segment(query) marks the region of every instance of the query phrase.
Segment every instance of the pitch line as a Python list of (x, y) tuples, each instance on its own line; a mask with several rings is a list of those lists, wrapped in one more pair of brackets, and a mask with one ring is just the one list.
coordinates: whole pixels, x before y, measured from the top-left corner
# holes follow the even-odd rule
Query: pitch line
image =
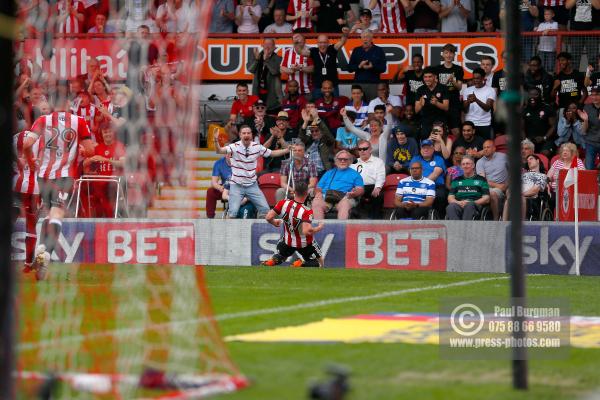
[(281, 313), (314, 308), (332, 305), (364, 301), (398, 296), (408, 294), (470, 285), (485, 282), (509, 279), (509, 276), (502, 276), (461, 281), (445, 284), (440, 284), (422, 287), (402, 289), (367, 295), (335, 298), (292, 305), (222, 314), (214, 317), (207, 317), (178, 321), (173, 321), (147, 326), (112, 330), (97, 332), (84, 335), (75, 335), (63, 337), (51, 340), (45, 340), (37, 342), (26, 342), (18, 345), (18, 350), (23, 351), (39, 348), (59, 345), (75, 341), (87, 340), (109, 336), (122, 337), (129, 335), (137, 335), (149, 329), (155, 329), (186, 326), (187, 325), (208, 322), (212, 320), (221, 321), (246, 318), (255, 316)]

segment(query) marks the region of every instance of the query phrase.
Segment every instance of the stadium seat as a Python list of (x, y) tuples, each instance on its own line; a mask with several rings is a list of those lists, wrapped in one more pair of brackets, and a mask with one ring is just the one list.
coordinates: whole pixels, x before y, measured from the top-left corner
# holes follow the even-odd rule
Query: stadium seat
[(557, 154), (553, 156), (550, 162), (549, 167), (551, 167), (554, 163), (554, 162), (560, 158), (560, 154)]
[(276, 203), (276, 192), (280, 187), (280, 174), (275, 172), (265, 173), (259, 176), (258, 180), (259, 186), (262, 191), (263, 192), (270, 207), (273, 207)]
[(535, 155), (540, 159), (545, 168), (546, 172), (548, 171), (550, 166), (549, 163), (548, 159), (545, 155), (536, 153)]
[[(392, 174), (387, 176), (383, 187), (384, 205), (383, 203), (384, 212), (387, 211), (391, 216), (395, 207), (394, 203), (396, 190), (399, 182), (403, 179), (409, 175), (403, 174)], [(385, 213), (384, 216), (385, 219)]]

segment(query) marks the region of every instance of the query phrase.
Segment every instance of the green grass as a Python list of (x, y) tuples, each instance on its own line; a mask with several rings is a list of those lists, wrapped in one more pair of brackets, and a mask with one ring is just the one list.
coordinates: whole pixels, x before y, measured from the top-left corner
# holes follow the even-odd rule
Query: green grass
[[(217, 397), (224, 399), (305, 399), (309, 381), (324, 379), (324, 368), (333, 362), (351, 368), (351, 399), (574, 399), (599, 389), (600, 349), (571, 349), (569, 359), (530, 362), (530, 391), (518, 392), (511, 389), (510, 361), (454, 361), (439, 359), (439, 346), (400, 344), (336, 344), (254, 343), (228, 342), (227, 346), (231, 356), (242, 372), (252, 380), (252, 386), (238, 393)], [(438, 312), (440, 297), (509, 296), (509, 278), (505, 275), (368, 270), (223, 267), (206, 267), (205, 275), (215, 315), (226, 317), (218, 323), (223, 336), (312, 322), (328, 317), (340, 317), (363, 313), (394, 312)], [(570, 299), (572, 314), (595, 316), (600, 314), (599, 277), (528, 276), (528, 296), (549, 297), (556, 295)], [(464, 286), (430, 290), (362, 301), (345, 302), (323, 306), (302, 308), (289, 311), (250, 316), (234, 314), (326, 300), (369, 295), (398, 290), (433, 286), (491, 277), (499, 279)], [(98, 289), (107, 284), (100, 269), (79, 271), (77, 282), (81, 285)], [(61, 285), (60, 291), (66, 291), (73, 283), (60, 276), (43, 284), (46, 292), (52, 293), (53, 285)], [(26, 280), (21, 287), (22, 297), (41, 285)], [(118, 270), (127, 275), (129, 266), (119, 266)], [(99, 298), (97, 306), (103, 308), (105, 301)], [(178, 273), (178, 268), (171, 268), (172, 273)]]

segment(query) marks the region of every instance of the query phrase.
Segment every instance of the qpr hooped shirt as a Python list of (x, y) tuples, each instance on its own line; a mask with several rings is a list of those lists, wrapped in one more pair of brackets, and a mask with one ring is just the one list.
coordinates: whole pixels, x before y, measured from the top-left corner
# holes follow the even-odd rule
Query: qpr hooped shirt
[(68, 112), (55, 112), (40, 117), (35, 121), (31, 130), (40, 136), (38, 140), (39, 144), (38, 157), (40, 164), (38, 177), (48, 179), (56, 179), (64, 177), (68, 177), (75, 178), (77, 170), (77, 160), (79, 149), (79, 143), (84, 140), (92, 138), (89, 129), (84, 119)]
[(240, 140), (225, 147), (228, 154), (231, 154), (230, 162), (232, 171), (231, 182), (237, 184), (244, 186), (249, 186), (256, 182), (257, 178), (256, 174), (257, 162), (259, 157), (269, 157), (272, 151), (257, 143), (253, 142), (246, 148)]
[(311, 245), (313, 242), (313, 235), (304, 235), (302, 232), (302, 225), (304, 222), (311, 223), (313, 219), (313, 211), (306, 208), (304, 205), (293, 200), (284, 199), (278, 202), (273, 209), (281, 218), (283, 220), (284, 228), (284, 235), (283, 240), (288, 246), (296, 248), (302, 248)]
[[(13, 165), (14, 176), (13, 174), (13, 191), (18, 193), (31, 194), (39, 194), (39, 189), (36, 174), (36, 169), (31, 167), (28, 163), (19, 163), (15, 162)], [(16, 157), (23, 155), (23, 143), (24, 139), (28, 133), (28, 131), (21, 131), (13, 136), (13, 147)], [(32, 147), (32, 154), (38, 154), (39, 146), (39, 140), (36, 141)]]
[(399, 0), (378, 0), (381, 10), (381, 18), (380, 33), (403, 33), (407, 32), (406, 14), (403, 6)]
[(299, 15), (301, 17), (295, 20), (293, 26), (293, 30), (303, 28), (313, 30), (313, 25), (312, 16), (316, 14), (316, 11), (314, 7), (310, 7), (310, 0), (291, 0), (288, 5), (287, 14), (292, 16)]
[[(285, 49), (282, 60), (281, 66), (288, 68), (291, 68), (295, 65), (309, 66), (314, 65), (312, 58), (298, 54), (293, 47)], [(301, 71), (297, 71), (289, 75), (288, 80), (296, 80), (299, 84), (299, 94), (309, 94), (312, 89), (312, 75), (313, 74)]]

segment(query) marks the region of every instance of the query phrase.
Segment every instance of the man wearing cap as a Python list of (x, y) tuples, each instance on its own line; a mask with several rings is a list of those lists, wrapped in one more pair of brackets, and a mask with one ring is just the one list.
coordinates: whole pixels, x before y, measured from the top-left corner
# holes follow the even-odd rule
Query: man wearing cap
[(314, 163), (317, 169), (318, 176), (321, 177), (327, 170), (331, 169), (332, 165), (330, 159), (333, 152), (333, 148), (335, 144), (335, 140), (331, 133), (322, 120), (316, 125), (313, 120), (307, 131), (301, 130), (300, 129), (298, 137), (305, 145), (308, 158)]
[[(288, 116), (285, 111), (279, 112), (274, 126), (271, 126), (269, 130), (270, 135), (262, 140), (261, 141), (265, 147), (271, 150), (276, 150), (285, 148), (297, 137), (297, 132), (289, 127)], [(282, 162), (280, 158), (272, 158), (270, 157), (265, 160), (265, 166), (264, 170), (271, 172), (275, 172), (280, 170), (282, 166)]]
[(350, 34), (360, 34), (365, 31), (369, 31), (376, 34), (379, 30), (379, 24), (377, 21), (373, 21), (371, 9), (365, 8), (360, 12), (359, 18), (359, 22), (355, 23), (351, 30)]
[(252, 106), (254, 115), (250, 117), (244, 119), (243, 124), (248, 125), (252, 129), (253, 135), (256, 139), (256, 136), (262, 144), (266, 141), (269, 136), (271, 128), (276, 125), (275, 120), (272, 116), (267, 115), (266, 110), (266, 105), (263, 100), (259, 99)]
[(282, 59), (279, 55), (275, 53), (275, 40), (271, 38), (266, 38), (263, 42), (263, 50), (261, 51), (257, 48), (253, 49), (246, 66), (249, 72), (253, 74), (252, 89), (252, 93), (265, 102), (268, 112), (273, 112), (279, 109), (283, 98), (282, 87), (280, 77), (281, 73), (280, 66)]
[(356, 163), (349, 166), (358, 172), (363, 179), (365, 193), (361, 197), (357, 209), (360, 211), (366, 211), (369, 219), (377, 219), (381, 218), (381, 210), (383, 206), (383, 195), (381, 191), (385, 182), (385, 166), (384, 161), (379, 158), (372, 155), (372, 148), (369, 140), (359, 140), (358, 145), (359, 158)]
[(411, 137), (412, 131), (410, 127), (404, 124), (401, 124), (392, 129), (395, 140), (390, 140), (389, 148), (387, 153), (386, 168), (387, 174), (408, 173), (411, 160), (419, 153), (418, 145), (415, 139)]
[(434, 146), (432, 140), (426, 139), (421, 141), (421, 146), (420, 155), (415, 156), (412, 160), (412, 162), (420, 162), (423, 169), (423, 175), (435, 183), (436, 198), (434, 203), (434, 207), (442, 218), (445, 213), (446, 202), (448, 191), (445, 185), (445, 177), (446, 167), (444, 159), (440, 156), (434, 153)]
[(583, 120), (583, 124), (582, 128), (586, 154), (585, 163), (586, 169), (595, 169), (595, 164), (596, 156), (600, 154), (600, 87), (596, 86), (591, 89), (591, 103), (585, 105), (580, 115)]

